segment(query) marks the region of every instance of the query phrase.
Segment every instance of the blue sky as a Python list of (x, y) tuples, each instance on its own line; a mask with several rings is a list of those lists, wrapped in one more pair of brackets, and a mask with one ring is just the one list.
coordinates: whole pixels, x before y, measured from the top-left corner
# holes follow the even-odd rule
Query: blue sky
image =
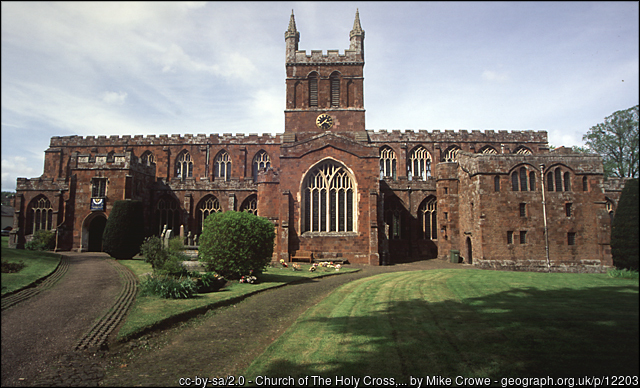
[(285, 32), (293, 8), (302, 50), (346, 49), (357, 8), (365, 34), (365, 101), (367, 129), (547, 130), (552, 146), (582, 145), (582, 135), (612, 113), (639, 104), (639, 2), (289, 2), (140, 3), (74, 2), (70, 3), (2, 2), (1, 102), (2, 142), (2, 191), (14, 191), (17, 177), (33, 178), (42, 175), (44, 155), (52, 136), (242, 133), (282, 133), (284, 129), (285, 83)]

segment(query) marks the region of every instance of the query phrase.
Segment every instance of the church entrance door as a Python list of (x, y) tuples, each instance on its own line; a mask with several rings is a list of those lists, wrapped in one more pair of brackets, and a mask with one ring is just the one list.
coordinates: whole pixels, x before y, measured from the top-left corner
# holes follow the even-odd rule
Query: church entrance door
[(93, 252), (102, 252), (102, 238), (104, 230), (106, 225), (107, 219), (103, 216), (96, 216), (90, 223), (89, 230), (88, 251)]

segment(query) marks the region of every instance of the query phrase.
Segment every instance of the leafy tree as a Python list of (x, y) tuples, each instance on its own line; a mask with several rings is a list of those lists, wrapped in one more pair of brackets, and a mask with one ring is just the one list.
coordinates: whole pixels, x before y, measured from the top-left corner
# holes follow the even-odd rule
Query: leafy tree
[(120, 200), (115, 202), (108, 219), (103, 234), (103, 249), (113, 257), (117, 259), (130, 259), (139, 253), (144, 237), (144, 223), (142, 201)]
[(639, 173), (639, 118), (639, 106), (638, 105), (628, 109), (615, 112), (610, 116), (606, 117), (604, 122), (590, 128), (588, 132), (583, 136), (583, 140), (589, 150), (602, 156), (604, 168), (605, 177), (615, 176), (618, 177), (630, 177), (637, 178)]
[(229, 211), (208, 216), (203, 225), (203, 231), (200, 238), (199, 256), (207, 265), (209, 270), (214, 271), (228, 279), (238, 279), (242, 276), (251, 274), (256, 275), (260, 274), (271, 260), (273, 252), (275, 234), (273, 224), (266, 219), (246, 212), (239, 212)]
[(612, 257), (615, 266), (620, 269), (627, 269), (638, 270), (639, 266), (639, 197), (639, 186), (638, 179), (632, 179), (627, 181), (621, 194), (612, 225), (611, 241)]
[(13, 206), (13, 197), (15, 196), (15, 192), (8, 192), (2, 191), (1, 194), (1, 201), (2, 205), (11, 206)]

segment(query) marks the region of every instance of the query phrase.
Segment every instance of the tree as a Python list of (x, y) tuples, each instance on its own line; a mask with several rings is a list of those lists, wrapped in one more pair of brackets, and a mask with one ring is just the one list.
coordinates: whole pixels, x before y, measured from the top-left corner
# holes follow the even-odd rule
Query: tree
[(115, 202), (108, 219), (103, 234), (103, 250), (116, 259), (130, 259), (139, 253), (141, 245), (144, 239), (144, 223), (142, 201), (120, 200)]
[(638, 179), (632, 179), (627, 181), (623, 189), (613, 221), (612, 225), (611, 240), (611, 246), (613, 262), (616, 267), (620, 269), (624, 268), (629, 269), (638, 270), (639, 264), (639, 237), (639, 186)]
[(602, 155), (605, 177), (615, 176), (616, 177), (628, 177), (637, 178), (639, 173), (639, 134), (638, 119), (639, 106), (637, 105), (628, 109), (615, 112), (610, 116), (606, 117), (604, 122), (590, 128), (588, 132), (583, 136), (583, 140), (590, 151)]
[(247, 212), (240, 212), (231, 211), (223, 213), (212, 214), (205, 220), (200, 238), (199, 254), (201, 261), (206, 262), (209, 269), (228, 279), (238, 279), (243, 276), (260, 274), (271, 260), (273, 252), (275, 234), (273, 224), (265, 218), (256, 216)]

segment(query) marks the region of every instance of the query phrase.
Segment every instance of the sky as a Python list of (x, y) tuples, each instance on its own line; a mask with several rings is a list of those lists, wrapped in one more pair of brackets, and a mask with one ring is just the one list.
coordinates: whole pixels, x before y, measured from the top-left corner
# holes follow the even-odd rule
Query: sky
[(15, 191), (17, 177), (36, 178), (43, 174), (44, 154), (52, 136), (284, 133), (285, 96), (285, 33), (292, 10), (300, 36), (299, 50), (346, 50), (357, 9), (365, 35), (364, 95), (367, 130), (546, 130), (551, 146), (583, 146), (582, 135), (613, 113), (639, 104), (639, 2), (154, 2), (1, 2), (1, 153), (2, 191)]

